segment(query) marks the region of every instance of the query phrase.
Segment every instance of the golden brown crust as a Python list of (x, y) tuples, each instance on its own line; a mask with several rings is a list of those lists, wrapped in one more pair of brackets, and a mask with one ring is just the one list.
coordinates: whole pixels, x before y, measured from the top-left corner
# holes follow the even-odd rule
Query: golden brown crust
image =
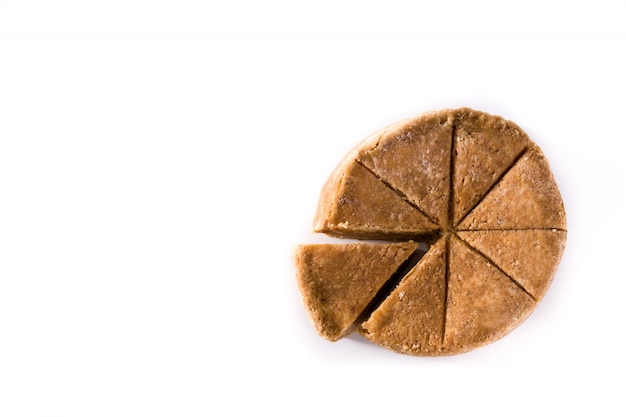
[(382, 286), (386, 282), (417, 248), (419, 244), (412, 242), (390, 244), (367, 244), (363, 243), (347, 244), (313, 244), (297, 246), (294, 255), (297, 279), (305, 307), (311, 320), (319, 334), (332, 341), (337, 340), (345, 335), (358, 317)]

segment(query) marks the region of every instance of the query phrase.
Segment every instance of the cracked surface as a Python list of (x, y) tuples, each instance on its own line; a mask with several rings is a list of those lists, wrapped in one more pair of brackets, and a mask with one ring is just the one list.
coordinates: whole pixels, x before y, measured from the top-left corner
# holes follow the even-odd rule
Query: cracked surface
[(566, 221), (561, 197), (546, 160), (541, 151), (518, 126), (499, 117), (468, 109), (458, 109), (429, 113), (384, 129), (353, 149), (333, 174), (323, 189), (316, 217), (316, 229), (336, 236), (373, 239), (429, 241), (432, 245), (427, 253), (368, 317), (362, 317), (361, 334), (375, 343), (398, 352), (426, 356), (449, 355), (465, 352), (501, 338), (524, 320), (544, 296), (556, 271), (566, 241)]

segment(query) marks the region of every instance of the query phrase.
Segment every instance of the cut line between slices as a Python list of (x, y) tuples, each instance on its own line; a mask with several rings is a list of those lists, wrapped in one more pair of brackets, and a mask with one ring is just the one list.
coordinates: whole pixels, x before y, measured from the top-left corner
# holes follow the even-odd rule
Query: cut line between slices
[(395, 289), (400, 283), (413, 269), (426, 254), (429, 248), (425, 250), (419, 246), (398, 268), (383, 285), (350, 327), (353, 329), (360, 327), (362, 323), (368, 320), (373, 312), (379, 308), (384, 301)]
[(478, 249), (470, 244), (468, 242), (461, 238), (456, 234), (453, 235), (471, 250), (475, 252), (481, 256), (501, 272), (507, 277), (518, 287), (531, 298), (536, 302), (536, 298), (519, 282), (516, 280), (499, 266), (489, 257)]
[(524, 147), (515, 158), (512, 163), (508, 166), (496, 180), (487, 190), (473, 206), (456, 222), (452, 219), (455, 229), (479, 206), (484, 200), (489, 193), (500, 183), (501, 183), (506, 174), (510, 172), (513, 168), (522, 158), (526, 153), (528, 151), (528, 147)]
[(376, 178), (385, 186), (389, 189), (395, 193), (403, 200), (434, 224), (437, 224), (438, 222), (430, 216), (427, 212), (420, 208), (417, 204), (407, 197), (408, 196), (398, 189), (394, 187), (388, 182), (386, 181), (375, 172), (368, 167), (361, 161), (358, 159), (355, 161), (362, 167), (372, 174)]

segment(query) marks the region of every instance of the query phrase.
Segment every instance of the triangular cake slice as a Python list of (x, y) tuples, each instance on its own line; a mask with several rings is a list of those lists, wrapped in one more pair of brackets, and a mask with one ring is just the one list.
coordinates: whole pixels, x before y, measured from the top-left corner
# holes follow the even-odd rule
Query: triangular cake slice
[(560, 194), (551, 172), (547, 161), (539, 149), (532, 146), (516, 163), (458, 226), (457, 230), (514, 229), (528, 229), (553, 228), (565, 230), (566, 224), (564, 208)]
[(311, 244), (298, 246), (295, 251), (294, 258), (298, 283), (305, 307), (311, 320), (319, 334), (332, 341), (340, 339), (351, 330), (356, 320), (380, 289), (418, 248), (418, 244), (413, 242), (381, 244), (356, 243), (352, 244)]
[(451, 354), (461, 353), (481, 346), (499, 339), (515, 328), (528, 316), (535, 306), (533, 298), (483, 256), (454, 237), (450, 239), (448, 290), (447, 295), (444, 349)]
[(422, 356), (440, 355), (443, 328), (446, 278), (446, 256), (445, 239), (440, 239), (423, 257), (418, 263), (403, 279), (400, 283), (362, 325), (361, 334), (375, 343), (398, 352)]
[(551, 229), (549, 230), (481, 231), (461, 231), (457, 234), (464, 240), (483, 254), (509, 275), (538, 301), (544, 296), (551, 282), (561, 258), (565, 245), (566, 231)]
[(453, 203), (451, 207), (453, 211), (453, 224), (457, 224), (480, 200), (500, 177), (506, 172), (529, 143), (527, 135), (516, 125), (500, 117), (486, 114), (468, 109), (459, 109), (457, 114), (453, 147)]
[(429, 113), (390, 128), (376, 141), (365, 146), (359, 150), (357, 158), (377, 176), (404, 195), (415, 205), (425, 212), (434, 223), (445, 224), (448, 220), (448, 199), (450, 188), (450, 154), (452, 139), (453, 111), (442, 111), (444, 112)]
[(353, 159), (346, 162), (340, 166), (341, 170), (336, 171), (326, 184), (322, 192), (314, 222), (314, 231), (321, 232), (336, 236), (365, 239), (409, 238), (422, 235), (428, 235), (437, 230), (437, 226), (428, 220), (428, 218), (386, 185), (365, 167)]

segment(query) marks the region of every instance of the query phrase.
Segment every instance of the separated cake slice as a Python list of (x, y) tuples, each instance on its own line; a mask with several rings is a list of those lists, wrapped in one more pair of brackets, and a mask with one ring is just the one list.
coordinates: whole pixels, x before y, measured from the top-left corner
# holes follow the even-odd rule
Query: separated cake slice
[(535, 229), (546, 228), (566, 229), (565, 214), (561, 197), (551, 172), (547, 161), (541, 152), (536, 146), (531, 146), (515, 164), (459, 225), (457, 230), (516, 229)]
[(446, 286), (446, 249), (445, 239), (440, 239), (423, 257), (418, 263), (403, 279), (400, 283), (362, 325), (361, 334), (375, 343), (401, 353), (424, 356), (435, 356), (441, 354)]
[(389, 128), (377, 141), (364, 145), (358, 152), (357, 159), (391, 187), (404, 195), (416, 206), (426, 213), (434, 223), (447, 224), (448, 214), (448, 200), (450, 188), (450, 157), (454, 112), (450, 110), (426, 114)]
[(418, 243), (410, 242), (377, 244), (356, 243), (352, 244), (313, 244), (297, 246), (294, 255), (297, 279), (305, 308), (318, 333), (331, 341), (338, 340), (351, 331), (356, 320), (380, 289), (409, 258), (418, 248)]
[(453, 212), (453, 224), (456, 225), (480, 200), (496, 182), (512, 165), (524, 149), (529, 145), (530, 141), (526, 134), (516, 125), (500, 117), (487, 114), (469, 109), (459, 109), (456, 114), (453, 148), (453, 201), (451, 205)]
[(408, 239), (418, 236), (425, 236), (431, 234), (438, 229), (437, 225), (432, 223), (425, 215), (406, 201), (397, 193), (386, 185), (370, 171), (354, 159), (347, 159), (331, 176), (323, 188), (314, 222), (314, 230), (336, 236), (365, 239)]
[(462, 231), (458, 232), (459, 237), (483, 254), (517, 282), (538, 301), (543, 298), (555, 274), (565, 246), (566, 232), (560, 230), (550, 229), (548, 230), (480, 231)]
[(511, 279), (479, 253), (455, 237), (450, 238), (448, 290), (447, 295), (444, 346), (446, 353), (451, 354), (461, 353), (484, 345), (499, 339), (519, 325), (531, 312), (536, 304), (532, 297)]

